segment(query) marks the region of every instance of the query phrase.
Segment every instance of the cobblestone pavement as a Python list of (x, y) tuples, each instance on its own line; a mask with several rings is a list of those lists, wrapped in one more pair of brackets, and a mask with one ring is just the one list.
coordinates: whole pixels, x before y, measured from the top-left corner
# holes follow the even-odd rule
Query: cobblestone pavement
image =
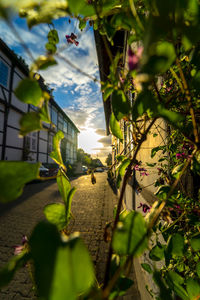
[[(72, 212), (75, 218), (75, 222), (71, 222), (69, 228), (72, 232), (77, 231), (81, 232), (81, 235), (91, 254), (92, 259), (96, 267), (97, 278), (102, 281), (105, 266), (106, 254), (108, 250), (108, 246), (103, 240), (104, 227), (106, 222), (112, 220), (113, 214), (113, 208), (116, 203), (116, 199), (106, 179), (106, 173), (96, 173), (97, 183), (92, 186), (89, 175), (82, 176), (76, 179), (71, 182), (72, 186), (76, 186), (77, 190), (73, 199), (72, 206)], [(13, 254), (13, 245), (20, 244), (23, 234), (29, 236), (36, 223), (44, 218), (43, 211), (43, 207), (47, 204), (61, 201), (55, 180), (46, 182), (33, 183), (26, 186), (23, 195), (17, 201), (5, 206), (0, 206), (0, 267), (4, 265)], [(23, 268), (16, 273), (14, 278), (10, 284), (0, 292), (0, 300), (16, 300), (35, 299), (33, 294), (31, 281), (26, 268)], [(133, 291), (129, 299), (139, 299), (134, 296), (139, 292)]]

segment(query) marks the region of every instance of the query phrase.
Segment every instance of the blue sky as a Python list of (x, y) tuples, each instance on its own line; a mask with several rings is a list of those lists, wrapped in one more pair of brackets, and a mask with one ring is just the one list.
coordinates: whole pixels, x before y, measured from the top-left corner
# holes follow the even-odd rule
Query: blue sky
[[(84, 151), (99, 157), (103, 161), (109, 152), (111, 152), (110, 141), (110, 137), (105, 137), (105, 124), (102, 99), (99, 83), (94, 81), (90, 78), (82, 74), (59, 58), (56, 58), (58, 64), (41, 73), (49, 87), (53, 89), (53, 96), (56, 101), (72, 120), (80, 130), (79, 141), (79, 147), (84, 149)], [(82, 32), (78, 28), (78, 21), (73, 18), (69, 24), (69, 18), (61, 18), (53, 22), (58, 33), (60, 41), (58, 45), (58, 49), (59, 53), (92, 77), (99, 78), (99, 72), (94, 39), (92, 28), (88, 25)], [(47, 36), (49, 29), (48, 25), (44, 24), (38, 26), (34, 26), (30, 31), (28, 28), (25, 20), (15, 17), (13, 20), (14, 27), (30, 50), (35, 59), (40, 55), (45, 54), (45, 44), (47, 41)], [(15, 53), (21, 55), (30, 66), (31, 59), (12, 30), (4, 23), (0, 21), (0, 36)], [(78, 37), (79, 44), (77, 47), (73, 44), (68, 44), (65, 37), (66, 34), (70, 35), (73, 31)]]

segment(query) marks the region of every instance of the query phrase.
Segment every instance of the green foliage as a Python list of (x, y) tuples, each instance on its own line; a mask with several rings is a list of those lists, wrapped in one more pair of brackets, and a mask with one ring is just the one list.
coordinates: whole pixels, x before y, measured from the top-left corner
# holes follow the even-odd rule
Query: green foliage
[(153, 273), (153, 272), (150, 265), (146, 263), (142, 263), (141, 265), (143, 269), (149, 273), (149, 274)]
[(63, 162), (60, 149), (60, 145), (61, 141), (64, 137), (64, 136), (63, 132), (59, 131), (54, 135), (53, 140), (53, 150), (50, 155), (51, 158), (65, 170), (66, 168), (64, 164), (63, 163)]
[(118, 138), (122, 141), (123, 139), (123, 134), (120, 127), (119, 123), (115, 117), (113, 113), (112, 113), (110, 117), (110, 128), (113, 135)]
[(159, 243), (157, 243), (157, 245), (153, 247), (149, 253), (149, 257), (151, 260), (158, 261), (162, 260), (164, 257), (164, 253), (165, 247)]
[(200, 251), (200, 237), (195, 237), (191, 239), (190, 244), (191, 242), (191, 247), (192, 247), (194, 251)]
[(129, 114), (131, 108), (130, 105), (129, 101), (122, 90), (117, 90), (112, 93), (112, 104), (113, 112), (115, 116), (115, 117), (118, 121), (122, 119), (125, 116)]
[(61, 230), (65, 228), (67, 224), (65, 208), (64, 204), (60, 203), (53, 203), (45, 206), (44, 211), (45, 216), (49, 222), (54, 224), (57, 226), (58, 230)]
[(87, 292), (93, 284), (94, 280), (94, 272), (92, 263), (87, 250), (81, 240), (78, 236), (72, 236), (65, 241), (62, 241), (59, 233), (54, 225), (49, 223), (41, 222), (35, 228), (31, 236), (30, 241), (31, 254), (34, 264), (34, 275), (39, 297), (43, 299), (49, 299), (53, 300), (60, 299), (77, 299), (78, 294)]
[(80, 15), (85, 16), (90, 16), (95, 15), (95, 10), (92, 4), (88, 4), (86, 1), (82, 0), (72, 1), (74, 0), (68, 0), (69, 10), (70, 8), (71, 13), (75, 15), (76, 16)]
[(19, 99), (21, 101), (25, 103), (30, 104), (37, 106), (40, 104), (42, 96), (42, 91), (37, 81), (29, 79), (23, 79), (15, 90), (15, 94)]
[[(186, 167), (191, 170), (185, 175), (192, 174), (196, 183), (200, 174), (199, 136), (200, 94), (200, 51), (199, 47), (200, 13), (200, 5), (198, 0), (183, 0), (167, 1), (163, 0), (145, 1), (112, 0), (92, 1), (79, 0), (57, 1), (2, 1), (0, 5), (0, 16), (9, 23), (10, 11), (14, 7), (21, 17), (26, 18), (29, 28), (40, 23), (48, 23), (51, 28), (47, 36), (48, 40), (45, 46), (47, 51), (46, 56), (40, 56), (31, 66), (30, 79), (25, 79), (18, 86), (14, 94), (23, 102), (37, 106), (37, 111), (24, 114), (20, 121), (20, 132), (23, 136), (32, 131), (37, 131), (43, 128), (43, 122), (51, 123), (47, 104), (50, 96), (42, 92), (37, 81), (33, 80), (35, 73), (56, 64), (54, 57), (59, 41), (58, 33), (51, 20), (61, 17), (78, 17), (80, 29), (84, 29), (88, 21), (94, 24), (94, 28), (104, 36), (105, 48), (110, 60), (105, 62), (110, 73), (106, 74), (106, 80), (101, 87), (106, 105), (111, 105), (110, 128), (113, 135), (123, 142), (121, 126), (124, 122), (128, 123), (134, 146), (141, 147), (148, 134), (148, 126), (153, 118), (161, 118), (167, 121), (169, 134), (165, 144), (157, 144), (151, 151), (151, 159), (159, 155), (158, 163), (147, 162), (147, 167), (154, 167), (157, 163), (159, 176), (154, 185), (159, 187), (155, 195), (159, 200), (151, 209), (151, 215), (148, 229), (142, 216), (136, 212), (121, 212), (112, 241), (112, 246), (115, 252), (120, 255), (120, 263), (115, 265), (115, 272), (122, 266), (128, 256), (140, 255), (147, 247), (147, 238), (153, 226), (156, 241), (149, 252), (149, 258), (154, 261), (165, 260), (162, 270), (152, 270), (150, 265), (143, 263), (142, 267), (148, 272), (153, 274), (153, 278), (161, 291), (157, 299), (172, 300), (175, 295), (184, 300), (197, 299), (200, 293), (199, 279), (200, 275), (199, 259), (200, 255), (199, 220), (199, 184), (194, 185), (194, 193), (190, 196), (181, 179), (182, 174)], [(40, 299), (61, 299), (92, 298), (86, 294), (94, 283), (94, 272), (88, 253), (79, 237), (64, 237), (65, 243), (61, 238), (58, 230), (66, 229), (71, 215), (71, 203), (75, 190), (71, 186), (65, 173), (66, 169), (61, 156), (60, 143), (64, 135), (59, 131), (54, 137), (51, 157), (60, 167), (57, 178), (57, 183), (63, 202), (50, 204), (45, 207), (44, 212), (50, 223), (41, 223), (37, 225), (30, 239), (31, 257), (34, 264), (36, 285)], [(24, 184), (38, 177), (38, 165), (10, 162), (0, 162), (1, 202), (7, 202), (20, 196)], [(0, 282), (2, 286), (9, 282), (18, 268), (30, 258), (25, 255), (13, 259), (0, 273)], [(123, 295), (133, 282), (120, 274), (107, 299)], [(116, 174), (118, 187), (132, 159), (137, 160), (132, 151), (130, 158), (125, 155), (116, 158), (118, 166)], [(128, 59), (123, 55), (117, 33), (122, 30), (128, 30), (127, 41), (134, 51), (131, 56), (128, 52)], [(80, 153), (80, 161), (89, 166), (94, 165), (91, 156), (85, 153)], [(167, 244), (162, 246), (158, 241), (158, 234), (162, 234)], [(143, 52), (138, 54), (136, 43), (142, 45)], [(101, 298), (101, 292), (95, 290), (94, 299)], [(153, 132), (155, 143), (161, 135)], [(159, 223), (159, 217), (163, 218), (165, 222)], [(123, 66), (126, 60), (128, 65)], [(129, 69), (131, 61), (133, 66)]]
[(147, 236), (146, 238), (147, 230), (146, 225), (144, 219), (141, 214), (133, 211), (128, 213), (124, 220), (120, 221), (114, 234), (113, 239), (113, 245), (112, 245), (115, 252), (120, 255), (130, 255), (137, 256), (141, 254), (145, 249), (147, 246)]
[(189, 300), (189, 299), (188, 295), (186, 291), (183, 287), (182, 285), (184, 284), (184, 279), (179, 275), (175, 272), (173, 271), (169, 271), (166, 279), (168, 283), (170, 288), (174, 291), (176, 295), (177, 295), (182, 298), (181, 299), (185, 300)]
[(117, 179), (117, 186), (119, 189), (120, 185), (120, 184), (125, 173), (126, 169), (130, 163), (130, 159), (128, 158), (124, 160), (123, 160), (119, 167), (117, 171), (118, 172)]
[(200, 285), (198, 281), (191, 278), (190, 278), (188, 279), (187, 279), (186, 283), (186, 287), (189, 297), (189, 299), (198, 299), (200, 294)]
[(21, 117), (20, 122), (20, 133), (23, 137), (24, 136), (30, 132), (34, 131), (38, 131), (42, 129), (43, 129), (43, 127), (40, 115), (38, 112), (28, 112)]
[(183, 256), (184, 252), (184, 240), (183, 236), (178, 233), (175, 233), (175, 234), (171, 236), (168, 246), (168, 253), (169, 251), (172, 256)]
[(0, 184), (1, 188), (0, 195), (0, 202), (4, 202), (2, 203), (8, 202), (14, 200), (20, 196), (22, 194), (24, 185), (29, 182), (33, 180), (38, 178), (39, 174), (39, 168), (40, 164), (38, 163), (34, 164), (30, 164), (26, 162), (1, 161), (0, 164)]

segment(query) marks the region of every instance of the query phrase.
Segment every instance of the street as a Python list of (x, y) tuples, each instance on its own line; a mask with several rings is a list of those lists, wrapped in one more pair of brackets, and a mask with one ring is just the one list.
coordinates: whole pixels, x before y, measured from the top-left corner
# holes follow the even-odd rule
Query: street
[[(72, 212), (75, 218), (75, 221), (72, 220), (69, 226), (71, 232), (79, 231), (84, 241), (88, 248), (95, 266), (98, 280), (102, 283), (108, 249), (108, 245), (103, 241), (103, 235), (106, 222), (112, 220), (113, 216), (113, 209), (117, 201), (116, 197), (113, 193), (107, 181), (107, 175), (105, 171), (104, 173), (95, 173), (97, 183), (93, 185), (90, 179), (90, 175), (84, 175), (71, 181), (72, 186), (78, 187), (72, 202)], [(5, 206), (1, 206), (0, 221), (0, 268), (4, 265), (13, 254), (14, 250), (13, 246), (21, 244), (22, 236), (25, 235), (29, 236), (36, 223), (44, 218), (43, 207), (47, 204), (61, 201), (55, 180), (46, 181), (28, 184), (25, 188), (23, 195), (17, 200)], [(23, 268), (16, 273), (14, 278), (11, 282), (8, 287), (2, 289), (0, 296), (0, 300), (16, 300), (35, 299), (32, 289), (32, 284), (26, 268)]]

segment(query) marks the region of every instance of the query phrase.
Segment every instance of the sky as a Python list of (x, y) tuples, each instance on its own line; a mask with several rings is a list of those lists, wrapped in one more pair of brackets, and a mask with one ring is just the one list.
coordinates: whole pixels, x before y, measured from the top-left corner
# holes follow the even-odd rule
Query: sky
[[(72, 18), (70, 24), (68, 18), (61, 18), (58, 20), (54, 21), (54, 26), (58, 33), (60, 42), (57, 46), (59, 54), (91, 76), (85, 76), (77, 70), (70, 66), (63, 60), (56, 58), (58, 64), (49, 68), (45, 71), (40, 72), (49, 88), (53, 90), (54, 99), (76, 125), (80, 131), (78, 139), (78, 147), (83, 149), (87, 153), (91, 154), (93, 158), (98, 158), (104, 163), (108, 153), (111, 153), (111, 140), (110, 136), (105, 136), (105, 123), (103, 105), (99, 82), (94, 82), (91, 78), (96, 78), (99, 80), (99, 71), (93, 32), (92, 28), (88, 24), (82, 32), (78, 28), (78, 21)], [(45, 54), (45, 45), (47, 41), (47, 36), (49, 29), (48, 25), (44, 24), (38, 25), (29, 30), (24, 19), (14, 17), (12, 22), (17, 32), (31, 52), (33, 57), (36, 58), (40, 55)], [(1, 21), (0, 24), (0, 38), (17, 54), (23, 57), (29, 66), (32, 62), (30, 57), (23, 47), (17, 36), (8, 25)], [(68, 44), (64, 35), (70, 35), (72, 32), (76, 34), (80, 45)]]

